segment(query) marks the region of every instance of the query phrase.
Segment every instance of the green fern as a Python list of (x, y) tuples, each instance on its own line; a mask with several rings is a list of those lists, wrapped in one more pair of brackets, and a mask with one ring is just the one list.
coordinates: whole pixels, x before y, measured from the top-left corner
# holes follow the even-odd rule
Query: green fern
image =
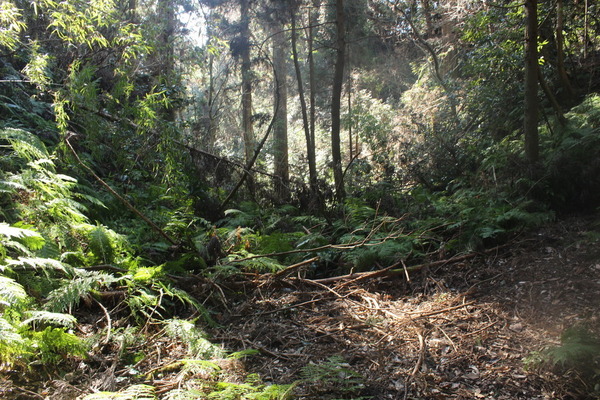
[(24, 130), (9, 128), (0, 129), (0, 139), (4, 139), (10, 143), (12, 148), (18, 156), (29, 161), (47, 158), (49, 157), (46, 147), (38, 137)]
[(192, 376), (196, 375), (209, 376), (216, 376), (221, 369), (217, 364), (211, 361), (195, 359), (184, 359), (180, 361), (184, 364), (178, 376), (179, 379), (185, 379)]
[(57, 312), (68, 310), (77, 305), (83, 297), (92, 292), (116, 282), (120, 281), (123, 277), (116, 277), (110, 274), (93, 271), (75, 270), (76, 274), (74, 278), (65, 282), (59, 287), (51, 292), (47, 297), (47, 301), (45, 305), (46, 310)]
[(549, 348), (544, 352), (549, 361), (564, 368), (587, 366), (591, 364), (593, 359), (600, 358), (600, 340), (591, 332), (586, 328), (582, 326), (574, 326), (565, 330), (561, 336), (561, 345)]
[[(273, 273), (281, 270), (286, 267), (280, 263), (276, 260), (272, 258), (268, 257), (258, 257), (260, 258), (255, 258), (238, 262), (237, 265), (241, 266), (245, 270), (254, 272), (263, 273)], [(244, 257), (252, 256), (253, 254), (248, 253), (244, 253)]]
[(0, 310), (2, 305), (6, 307), (14, 306), (27, 298), (27, 295), (23, 286), (14, 280), (8, 277), (0, 275)]
[(320, 391), (347, 393), (358, 392), (364, 388), (364, 379), (362, 376), (351, 369), (349, 364), (340, 356), (333, 356), (321, 363), (317, 364), (311, 363), (302, 368), (301, 375), (303, 380), (311, 384), (313, 389), (318, 393)]
[(107, 232), (106, 228), (100, 225), (99, 225), (90, 232), (90, 241), (88, 247), (91, 252), (97, 259), (106, 264), (113, 262), (115, 256), (112, 241)]
[(23, 248), (30, 250), (38, 250), (42, 248), (46, 240), (37, 232), (31, 229), (33, 227), (22, 224), (14, 226), (11, 226), (6, 223), (0, 223), (0, 243), (2, 243), (8, 247), (17, 247), (20, 251), (28, 252)]
[(64, 328), (47, 327), (41, 331), (28, 331), (27, 334), (34, 343), (34, 348), (36, 351), (35, 357), (43, 364), (58, 364), (70, 355), (82, 357), (86, 357), (86, 347), (79, 337), (73, 334), (66, 332)]
[(139, 384), (131, 386), (119, 392), (100, 392), (91, 394), (84, 397), (80, 400), (154, 400), (157, 398), (155, 394), (155, 388), (152, 386)]
[[(5, 260), (6, 266), (13, 270), (39, 270), (46, 273), (50, 271), (58, 271), (70, 276), (74, 276), (73, 268), (70, 266), (57, 260), (49, 258), (31, 257), (19, 257), (16, 259), (9, 259)], [(0, 273), (4, 267), (0, 264)]]
[(195, 358), (200, 359), (223, 358), (225, 353), (221, 347), (212, 343), (206, 339), (206, 334), (198, 328), (192, 322), (178, 319), (172, 319), (167, 321), (166, 320), (165, 330), (167, 335), (174, 339), (179, 339), (188, 345), (188, 354)]
[(30, 316), (21, 323), (22, 326), (42, 324), (48, 324), (60, 326), (67, 328), (73, 328), (77, 321), (75, 317), (69, 314), (49, 312), (47, 311), (30, 311), (26, 314)]
[(4, 365), (5, 366), (11, 367), (21, 357), (28, 352), (28, 348), (27, 341), (18, 333), (18, 329), (14, 326), (2, 316), (0, 314), (0, 371), (2, 371)]

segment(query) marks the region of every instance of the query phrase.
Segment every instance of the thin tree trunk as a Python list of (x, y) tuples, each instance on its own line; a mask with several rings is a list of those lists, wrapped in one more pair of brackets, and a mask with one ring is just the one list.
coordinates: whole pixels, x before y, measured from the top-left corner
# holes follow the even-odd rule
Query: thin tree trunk
[(278, 22), (274, 24), (273, 45), (273, 62), (275, 78), (274, 114), (275, 118), (273, 134), (274, 168), (274, 173), (276, 176), (274, 184), (277, 201), (284, 202), (289, 198), (289, 174), (288, 151), (287, 112), (286, 56), (286, 40), (282, 24)]
[[(315, 0), (309, 14), (308, 48), (309, 75), (310, 97), (310, 117), (309, 122), (311, 147), (308, 151), (310, 180), (311, 189), (315, 198), (318, 196), (318, 189), (317, 182), (318, 178), (316, 168), (316, 141), (315, 137), (316, 125), (316, 76), (314, 58), (314, 27), (313, 25), (315, 21), (314, 14), (319, 7), (319, 2)], [(314, 172), (310, 172), (311, 167)]]
[(525, 0), (526, 20), (527, 20), (525, 36), (525, 72), (524, 129), (525, 151), (527, 160), (532, 164), (536, 163), (539, 158), (538, 111), (538, 68), (537, 33), (537, 0)]
[[(314, 197), (316, 193), (316, 183), (317, 179), (316, 170), (316, 162), (314, 138), (311, 134), (307, 112), (303, 82), (297, 51), (297, 39), (296, 16), (293, 11), (291, 18), (292, 28), (292, 53), (295, 70), (302, 116), (303, 126), (307, 149), (307, 154), (309, 170), (309, 179), (311, 194)], [(312, 57), (309, 47), (309, 58)], [(311, 43), (310, 38), (308, 43)]]
[(345, 191), (343, 178), (340, 136), (340, 121), (341, 99), (344, 74), (345, 60), (345, 49), (346, 45), (345, 34), (345, 23), (344, 0), (336, 0), (336, 21), (337, 43), (337, 56), (334, 69), (334, 76), (332, 93), (331, 114), (331, 135), (333, 170), (336, 198), (340, 203), (345, 197)]
[[(241, 0), (240, 8), (241, 18), (241, 29), (240, 34), (242, 39), (241, 44), (241, 53), (242, 97), (242, 125), (244, 138), (246, 163), (249, 164), (253, 157), (255, 149), (255, 138), (253, 129), (252, 112), (252, 74), (251, 69), (250, 46), (249, 13), (249, 0)], [(255, 186), (253, 177), (250, 173), (246, 180), (251, 195), (254, 196), (255, 190)]]

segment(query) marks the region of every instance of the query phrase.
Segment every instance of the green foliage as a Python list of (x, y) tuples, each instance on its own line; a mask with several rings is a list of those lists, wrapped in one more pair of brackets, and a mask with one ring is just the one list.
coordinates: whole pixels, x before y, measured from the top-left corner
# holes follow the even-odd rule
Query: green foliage
[(104, 264), (110, 264), (114, 259), (114, 250), (112, 245), (111, 240), (107, 233), (106, 229), (103, 226), (99, 225), (90, 232), (90, 242), (88, 243), (88, 247), (94, 257)]
[(57, 312), (71, 310), (76, 307), (83, 298), (89, 294), (93, 293), (101, 288), (110, 286), (113, 283), (120, 281), (125, 278), (120, 278), (109, 274), (93, 271), (75, 270), (75, 276), (71, 279), (63, 281), (60, 286), (49, 293), (44, 307), (49, 310)]
[(19, 43), (19, 33), (26, 27), (25, 23), (21, 20), (22, 14), (20, 9), (11, 1), (5, 0), (0, 3), (0, 46), (6, 47), (10, 50), (14, 50)]
[(26, 313), (27, 317), (21, 324), (26, 325), (32, 324), (34, 326), (42, 324), (42, 325), (49, 324), (61, 326), (67, 328), (73, 328), (76, 322), (76, 318), (74, 316), (67, 314), (51, 312), (43, 311), (30, 311)]
[(330, 396), (339, 396), (358, 395), (365, 386), (363, 377), (351, 369), (350, 365), (340, 356), (333, 356), (320, 363), (310, 363), (302, 368), (301, 375), (303, 381), (310, 384), (311, 393), (320, 398), (333, 398)]
[(576, 372), (578, 380), (589, 388), (593, 388), (597, 395), (600, 382), (600, 338), (584, 325), (575, 325), (568, 328), (561, 334), (560, 345), (554, 346), (550, 346), (540, 351), (531, 353), (524, 361), (527, 368), (532, 369), (547, 368), (563, 374), (569, 371)]
[(82, 341), (75, 335), (67, 332), (61, 328), (47, 327), (40, 332), (34, 331), (30, 333), (31, 337), (35, 344), (35, 347), (42, 363), (56, 364), (70, 355), (82, 357), (86, 356), (86, 349)]
[(535, 193), (559, 212), (579, 211), (593, 208), (600, 204), (600, 162), (597, 155), (600, 150), (600, 95), (591, 95), (567, 114), (567, 124), (563, 126), (558, 123), (541, 130), (541, 136), (544, 164), (546, 175)]
[(214, 390), (206, 396), (207, 399), (222, 400), (286, 400), (291, 398), (294, 385), (267, 385), (263, 384), (259, 377), (251, 374), (246, 379), (246, 383), (241, 384), (226, 382), (218, 382)]
[(14, 280), (8, 277), (0, 275), (0, 310), (3, 306), (6, 307), (11, 307), (16, 305), (24, 301), (27, 297), (24, 287)]
[(195, 358), (201, 359), (222, 358), (225, 354), (221, 347), (211, 343), (206, 337), (206, 334), (196, 327), (193, 322), (177, 319), (173, 319), (171, 320), (165, 321), (165, 329), (168, 336), (174, 339), (179, 339), (188, 346), (188, 355)]
[(153, 400), (157, 399), (155, 392), (155, 388), (153, 386), (140, 384), (141, 385), (136, 385), (130, 386), (118, 392), (100, 392), (87, 395), (82, 398), (82, 400)]

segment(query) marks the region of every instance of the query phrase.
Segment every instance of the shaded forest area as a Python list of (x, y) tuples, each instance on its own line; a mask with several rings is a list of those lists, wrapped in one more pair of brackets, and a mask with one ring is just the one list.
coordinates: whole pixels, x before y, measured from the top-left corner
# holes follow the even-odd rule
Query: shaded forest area
[(0, 398), (15, 399), (583, 399), (600, 398), (600, 64), (600, 6), (594, 1), (348, 0), (64, 0), (0, 0)]

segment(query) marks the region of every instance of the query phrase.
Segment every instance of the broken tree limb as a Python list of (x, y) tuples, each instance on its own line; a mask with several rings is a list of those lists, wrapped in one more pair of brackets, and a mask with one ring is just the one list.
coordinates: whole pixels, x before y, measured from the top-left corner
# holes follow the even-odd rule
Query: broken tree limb
[(273, 278), (278, 278), (280, 277), (288, 274), (305, 265), (306, 265), (310, 264), (319, 260), (319, 257), (314, 257), (309, 259), (308, 259), (298, 263), (289, 266), (284, 269), (273, 274)]
[(328, 284), (347, 279), (365, 279), (383, 276), (391, 276), (405, 274), (427, 268), (436, 267), (458, 262), (473, 258), (482, 255), (495, 252), (504, 247), (508, 246), (511, 243), (509, 243), (480, 252), (474, 252), (456, 256), (447, 259), (405, 267), (402, 260), (381, 270), (353, 273), (332, 277), (313, 280), (316, 282), (324, 284)]
[(83, 162), (69, 141), (71, 137), (76, 136), (75, 132), (69, 132), (69, 135), (63, 139), (79, 164), (86, 170), (108, 191), (131, 211), (149, 225), (154, 230), (169, 242), (174, 245), (179, 244), (165, 232), (146, 216), (136, 208), (127, 200), (119, 194), (101, 178), (88, 166)]

